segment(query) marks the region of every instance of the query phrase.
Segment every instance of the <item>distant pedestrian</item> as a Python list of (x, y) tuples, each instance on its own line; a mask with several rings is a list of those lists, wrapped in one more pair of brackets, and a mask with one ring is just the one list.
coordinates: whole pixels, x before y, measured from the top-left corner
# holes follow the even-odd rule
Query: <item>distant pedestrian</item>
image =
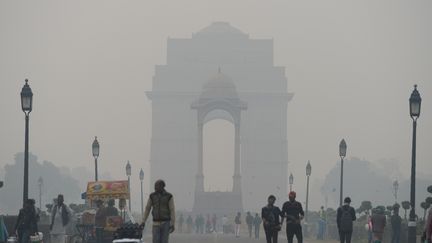
[(326, 225), (326, 213), (323, 206), (321, 206), (319, 214), (318, 224), (318, 228), (317, 239), (320, 240), (324, 240), (325, 231)]
[(215, 232), (217, 232), (217, 218), (216, 214), (213, 214), (212, 219), (212, 224), (214, 233)]
[(212, 232), (212, 223), (211, 219), (210, 214), (207, 214), (206, 225), (205, 224), (206, 230), (206, 232), (207, 234)]
[(393, 211), (393, 215), (391, 217), (392, 234), (392, 238), (391, 243), (400, 243), (401, 225), (402, 219), (399, 214), (399, 207), (394, 207)]
[(369, 211), (367, 211), (366, 214), (367, 222), (367, 226), (366, 226), (368, 233), (368, 243), (372, 243), (372, 229), (371, 214), (370, 216)]
[(381, 243), (383, 239), (384, 231), (386, 224), (386, 217), (384, 214), (384, 209), (381, 207), (377, 207), (373, 212), (371, 219), (372, 224), (372, 228), (374, 243)]
[(259, 239), (260, 226), (262, 222), (262, 220), (258, 213), (257, 212), (253, 221), (254, 228), (255, 238), (255, 239)]
[(227, 216), (225, 214), (222, 218), (222, 224), (223, 234), (228, 234), (228, 223), (229, 221)]
[(340, 240), (341, 243), (350, 243), (351, 241), (353, 230), (353, 223), (356, 219), (356, 214), (354, 208), (350, 206), (351, 200), (348, 196), (344, 200), (344, 205), (338, 208), (337, 213), (337, 224), (339, 232)]
[(234, 221), (235, 225), (235, 235), (237, 238), (240, 237), (241, 220), (241, 214), (239, 211), (236, 216)]
[(186, 220), (187, 229), (187, 233), (191, 234), (190, 233), (192, 232), (193, 224), (193, 220), (191, 216), (192, 215), (189, 215)]
[(37, 221), (37, 217), (35, 207), (35, 203), (34, 199), (27, 199), (22, 209), (20, 209), (17, 221), (16, 222), (14, 230), (17, 234), (19, 243), (30, 243), (30, 236), (31, 236), (38, 232)]
[(266, 206), (262, 208), (261, 215), (263, 223), (267, 243), (277, 243), (278, 241), (278, 234), (281, 229), (281, 220), (282, 213), (279, 207), (275, 206), (274, 204), (276, 200), (276, 196), (270, 195), (267, 200), (267, 204)]
[(245, 220), (248, 227), (249, 237), (250, 238), (252, 238), (252, 230), (253, 226), (254, 218), (251, 214), (252, 213), (248, 212), (247, 213)]
[(195, 220), (195, 230), (196, 234), (199, 234), (200, 230), (200, 216), (198, 215), (196, 215)]
[(282, 210), (282, 214), (283, 218), (286, 218), (286, 231), (288, 243), (293, 243), (294, 234), (295, 235), (298, 243), (303, 243), (303, 236), (302, 232), (301, 221), (304, 217), (304, 212), (301, 203), (295, 200), (296, 196), (296, 192), (292, 191), (289, 194), (289, 200), (283, 204)]
[(64, 203), (64, 199), (63, 195), (59, 194), (57, 198), (57, 204), (53, 207), (52, 211), (51, 220), (50, 230), (51, 242), (54, 243), (63, 243), (65, 242), (66, 230), (68, 223), (69, 223), (72, 216), (71, 210)]
[(166, 185), (163, 180), (157, 180), (154, 185), (155, 192), (151, 193), (148, 200), (146, 205), (142, 223), (142, 226), (145, 226), (145, 223), (150, 214), (150, 210), (153, 218), (152, 231), (152, 235), (153, 243), (169, 243), (169, 234), (174, 232), (175, 228), (175, 209), (173, 195), (165, 190)]
[(180, 234), (181, 233), (183, 233), (183, 229), (184, 219), (183, 214), (180, 214), (180, 216), (178, 220), (178, 225)]

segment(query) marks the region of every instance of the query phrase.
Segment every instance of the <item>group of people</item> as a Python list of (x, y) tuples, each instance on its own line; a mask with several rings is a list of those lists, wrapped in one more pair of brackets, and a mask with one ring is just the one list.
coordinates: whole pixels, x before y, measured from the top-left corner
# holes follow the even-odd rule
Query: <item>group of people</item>
[[(284, 203), (281, 209), (275, 205), (276, 197), (271, 194), (267, 200), (267, 205), (262, 208), (261, 216), (247, 212), (245, 220), (248, 227), (249, 237), (252, 238), (253, 229), (258, 240), (260, 226), (262, 222), (267, 243), (277, 243), (279, 233), (282, 229), (282, 225), (286, 222), (286, 232), (288, 243), (293, 243), (294, 235), (299, 243), (303, 243), (303, 238), (301, 222), (305, 215), (301, 203), (296, 200), (296, 192), (292, 191), (289, 194), (289, 200)], [(162, 179), (155, 182), (155, 191), (150, 194), (143, 217), (142, 229), (151, 213), (153, 218), (152, 229), (153, 243), (169, 243), (169, 233), (174, 232), (176, 219), (173, 195), (165, 190), (165, 183)], [(19, 212), (14, 232), (18, 235), (19, 243), (30, 243), (30, 236), (38, 232), (37, 224), (39, 217), (35, 207), (35, 200), (27, 199), (24, 206)], [(72, 212), (64, 203), (63, 195), (58, 195), (56, 202), (52, 209), (51, 216), (50, 232), (51, 242), (61, 243), (65, 242), (66, 228), (72, 217)], [(351, 205), (351, 199), (346, 197), (342, 206), (338, 207), (336, 221), (341, 243), (350, 243), (357, 214)], [(382, 209), (378, 208), (373, 211), (372, 215), (368, 217), (369, 243), (381, 243), (386, 225), (386, 217)], [(101, 227), (108, 215), (116, 216), (119, 213), (110, 199), (106, 208), (101, 200), (97, 202), (98, 209), (95, 218), (96, 227)], [(206, 224), (206, 231), (215, 231), (217, 227), (217, 215), (207, 215), (207, 220), (201, 215), (197, 215), (195, 222), (197, 233), (203, 233), (203, 228)], [(393, 231), (391, 243), (400, 243), (401, 218), (399, 214), (399, 208), (394, 208), (391, 222)], [(425, 225), (424, 239), (430, 243), (432, 234), (432, 210), (429, 210)], [(180, 232), (183, 232), (183, 223), (187, 224), (187, 232), (191, 232), (194, 221), (190, 214), (186, 220), (181, 214), (178, 222)], [(235, 234), (238, 238), (242, 221), (240, 211), (234, 219)], [(228, 219), (225, 214), (222, 218), (223, 233), (227, 233)]]
[[(239, 211), (235, 217), (233, 222), (230, 221), (226, 214), (222, 216), (224, 217), (219, 217), (215, 214), (212, 215), (208, 214), (205, 217), (201, 214), (196, 215), (194, 220), (191, 214), (185, 218), (181, 213), (177, 221), (178, 229), (179, 233), (190, 233), (194, 232), (197, 234), (211, 233), (216, 232), (220, 232), (224, 234), (235, 233), (236, 236), (239, 236), (239, 231), (242, 223), (241, 214)], [(248, 228), (249, 233), (249, 237), (252, 238), (253, 232), (255, 228), (255, 238), (259, 239), (259, 227), (262, 221), (258, 213), (255, 214), (255, 218), (250, 212), (247, 212), (245, 219), (246, 224)]]
[[(18, 236), (19, 243), (30, 243), (30, 239), (32, 235), (36, 235), (38, 232), (38, 228), (37, 224), (39, 220), (39, 215), (36, 210), (35, 205), (35, 199), (27, 199), (24, 204), (23, 208), (19, 212), (19, 213), (14, 229), (15, 234)], [(51, 242), (61, 243), (65, 241), (66, 232), (66, 228), (72, 217), (72, 213), (68, 206), (64, 203), (64, 199), (63, 195), (58, 195), (55, 206), (54, 204), (51, 211), (50, 230), (50, 234)]]

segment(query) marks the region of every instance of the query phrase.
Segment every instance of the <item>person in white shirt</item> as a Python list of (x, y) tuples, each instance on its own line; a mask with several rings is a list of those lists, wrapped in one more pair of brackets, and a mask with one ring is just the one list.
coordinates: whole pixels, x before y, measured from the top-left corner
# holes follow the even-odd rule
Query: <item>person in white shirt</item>
[(52, 243), (63, 243), (65, 242), (66, 230), (68, 223), (69, 223), (72, 216), (71, 210), (64, 204), (64, 199), (63, 195), (59, 194), (57, 198), (57, 204), (53, 206), (51, 218), (50, 232), (51, 240)]

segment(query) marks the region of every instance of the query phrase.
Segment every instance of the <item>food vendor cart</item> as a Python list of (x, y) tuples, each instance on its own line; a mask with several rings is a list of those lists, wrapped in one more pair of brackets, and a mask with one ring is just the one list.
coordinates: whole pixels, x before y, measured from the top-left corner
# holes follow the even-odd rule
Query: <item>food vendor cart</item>
[[(133, 221), (125, 206), (125, 201), (130, 199), (130, 193), (128, 183), (128, 181), (102, 181), (88, 182), (86, 194), (86, 200), (93, 207), (98, 200), (106, 201), (113, 199), (118, 201), (119, 209), (119, 216), (114, 216), (106, 217), (105, 224), (103, 227), (98, 227), (98, 230), (103, 230), (102, 234), (103, 240), (100, 242), (112, 242), (113, 238), (113, 234), (125, 221)], [(82, 214), (80, 224), (77, 225), (77, 229), (84, 243), (85, 242), (96, 242), (96, 233), (95, 220), (96, 210), (92, 209)]]

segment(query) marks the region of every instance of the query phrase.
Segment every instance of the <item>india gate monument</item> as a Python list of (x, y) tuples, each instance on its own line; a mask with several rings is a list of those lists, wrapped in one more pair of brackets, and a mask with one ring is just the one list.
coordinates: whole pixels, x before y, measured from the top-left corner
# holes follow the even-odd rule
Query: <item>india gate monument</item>
[[(167, 183), (167, 189), (175, 195), (177, 209), (191, 211), (195, 213), (212, 213), (221, 214), (256, 210), (265, 204), (268, 196), (273, 193), (281, 202), (287, 198), (288, 168), (287, 133), (287, 106), (293, 95), (287, 92), (287, 80), (284, 67), (273, 65), (273, 39), (253, 39), (247, 34), (225, 22), (215, 22), (186, 39), (169, 38), (167, 42), (167, 56), (166, 65), (156, 65), (152, 90), (146, 93), (152, 104), (152, 132), (150, 156), (151, 176), (151, 183), (158, 179), (164, 179)], [(234, 126), (234, 172), (232, 176), (232, 187), (227, 191), (205, 191), (204, 182), (206, 178), (203, 168), (203, 130), (207, 123), (215, 119), (224, 119)]]

